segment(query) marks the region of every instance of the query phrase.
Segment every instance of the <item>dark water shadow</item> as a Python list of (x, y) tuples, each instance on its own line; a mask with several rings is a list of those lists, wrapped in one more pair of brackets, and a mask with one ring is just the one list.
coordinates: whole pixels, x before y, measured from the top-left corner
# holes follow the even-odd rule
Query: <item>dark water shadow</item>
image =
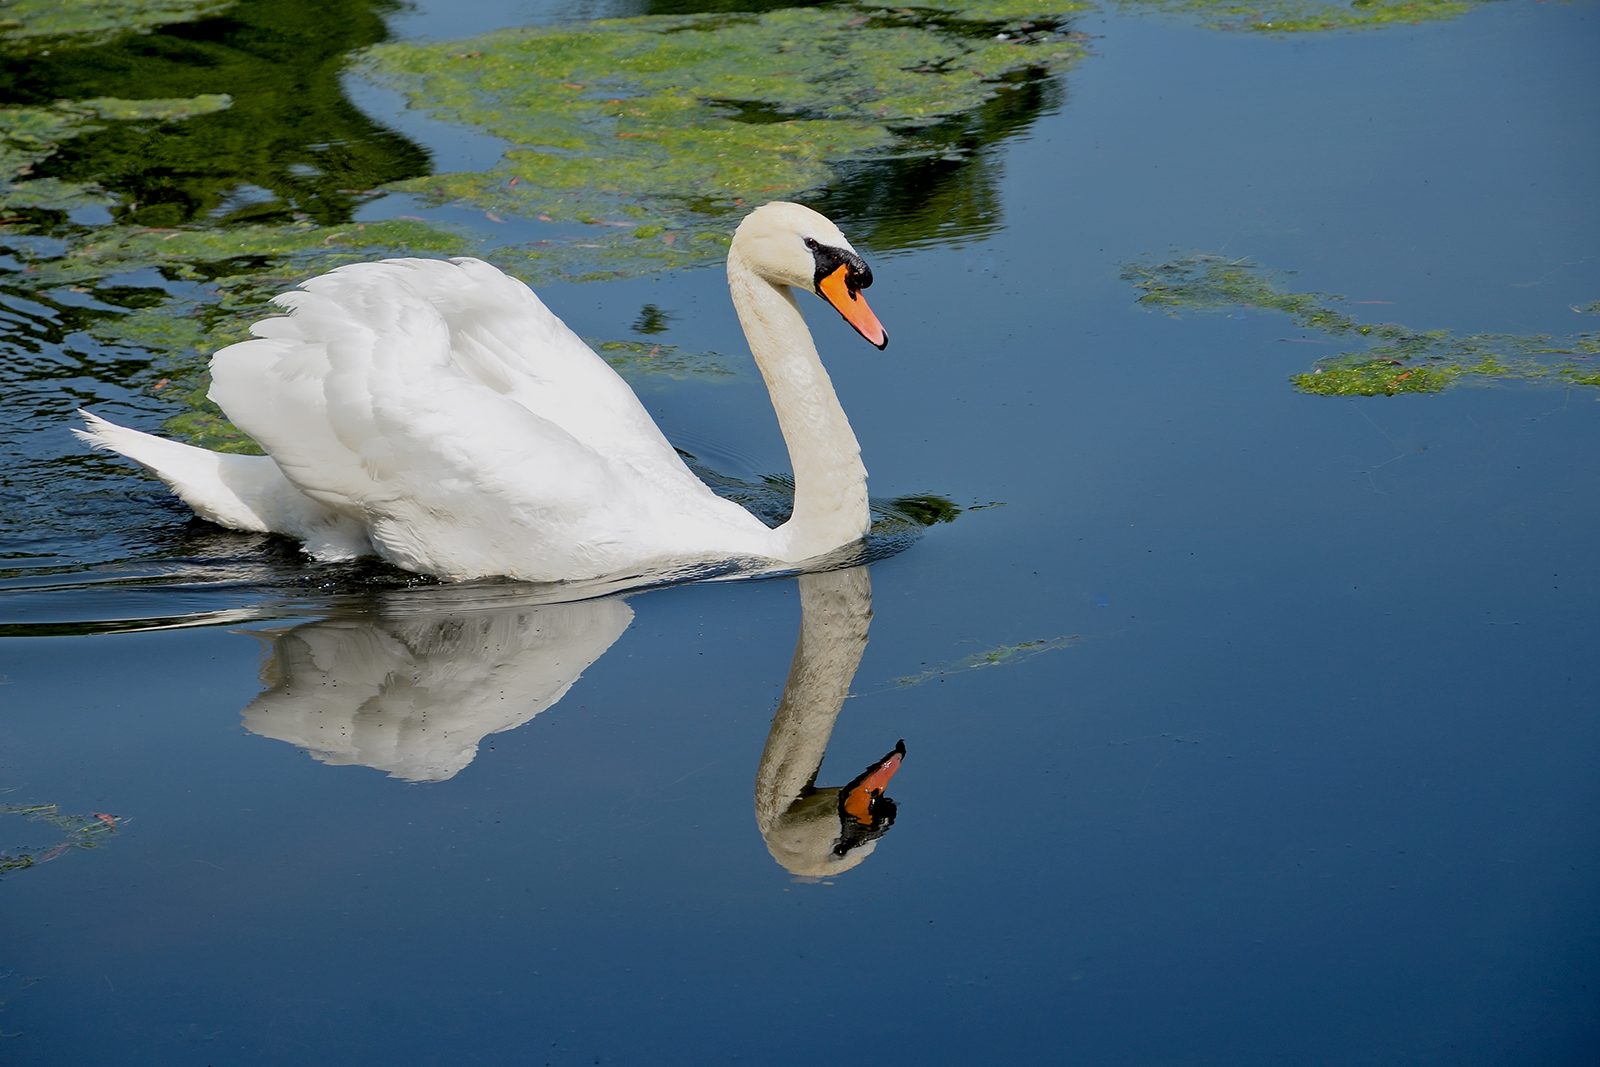
[[(216, 17), (125, 36), (102, 45), (0, 55), (0, 97), (12, 104), (48, 106), (59, 100), (186, 98), (227, 92), (234, 101), (229, 109), (176, 122), (115, 122), (67, 141), (31, 175), (98, 184), (124, 198), (111, 214), (118, 224), (165, 228), (182, 224), (285, 223), (304, 215), (324, 225), (346, 221), (377, 185), (429, 173), (429, 152), (402, 136), (372, 121), (349, 101), (339, 80), (350, 52), (388, 37), (383, 17), (400, 5), (382, 0), (243, 0)], [(61, 221), (60, 213), (36, 212), (38, 222)]]
[(1031, 69), (1005, 77), (1001, 93), (972, 112), (903, 134), (902, 155), (839, 165), (837, 181), (804, 201), (837, 222), (862, 246), (880, 252), (979, 240), (997, 231), (1005, 223), (1000, 191), (1005, 143), (1066, 103), (1066, 92), (1061, 76)]

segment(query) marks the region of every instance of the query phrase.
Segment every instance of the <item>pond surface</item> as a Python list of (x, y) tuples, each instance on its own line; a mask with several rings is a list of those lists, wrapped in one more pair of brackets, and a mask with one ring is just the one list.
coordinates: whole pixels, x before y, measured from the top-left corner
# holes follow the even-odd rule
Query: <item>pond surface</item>
[[(113, 309), (189, 300), (212, 279), (142, 260), (29, 290), (80, 227), (173, 228), (247, 208), (332, 226), (414, 216), (478, 251), (545, 239), (563, 226), (410, 193), (354, 195), (280, 146), (214, 180), (172, 162), (158, 219), (103, 160), (212, 158), (167, 142), (234, 128), (209, 115), (98, 140), (39, 165), (114, 193), (9, 239), (4, 576), (0, 576), (1, 1046), (7, 1062), (34, 1064), (794, 1064), (861, 1055), (878, 1064), (1592, 1063), (1600, 1049), (1599, 661), (1600, 389), (1588, 383), (1600, 303), (1600, 4), (1508, 1), (1413, 25), (1289, 36), (1208, 28), (1192, 17), (1111, 9), (1070, 15), (1087, 53), (976, 119), (949, 165), (861, 163), (809, 198), (838, 216), (874, 269), (873, 304), (894, 342), (879, 354), (822, 313), (811, 319), (881, 499), (933, 494), (964, 510), (900, 552), (851, 571), (688, 585), (570, 603), (518, 585), (435, 586), (376, 567), (318, 568), (284, 544), (208, 528), (109, 457), (87, 457), (64, 431), (78, 403), (153, 429), (186, 409), (155, 386), (184, 372), (178, 344), (95, 332)], [(716, 268), (643, 268), (609, 281), (545, 281), (540, 294), (583, 337), (677, 346), (682, 374), (624, 368), (669, 437), (710, 473), (780, 492), (787, 456)], [(493, 132), (402, 109), (399, 91), (345, 74), (333, 54), (301, 118), (365, 187), (494, 164)], [(1399, 323), (1465, 369), (1439, 392), (1405, 391), (1430, 355), (1374, 356), (1367, 333), (1331, 331), (1263, 300), (1151, 303), (1123, 274), (1179, 262), (1236, 265), (1274, 293), (1305, 293), (1363, 324)], [(328, 29), (341, 49), (638, 9), (441, 3)], [(12, 58), (14, 100), (108, 95), (53, 87), (81, 66)], [(1354, 352), (1378, 395), (1322, 396), (1293, 384)], [(116, 48), (234, 47), (205, 21)], [(1481, 337), (1528, 362), (1499, 372), (1447, 345)], [(239, 85), (122, 88), (131, 99), (248, 95)], [(923, 202), (982, 205), (941, 231)], [(888, 803), (858, 803), (892, 772)]]

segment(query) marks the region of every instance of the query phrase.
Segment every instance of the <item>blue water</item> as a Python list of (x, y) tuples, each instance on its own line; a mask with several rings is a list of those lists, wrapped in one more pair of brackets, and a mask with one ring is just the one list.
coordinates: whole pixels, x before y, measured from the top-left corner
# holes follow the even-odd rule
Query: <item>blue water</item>
[[(894, 821), (860, 865), (830, 877), (794, 875), (773, 859), (752, 811), (762, 757), (802, 620), (796, 579), (681, 586), (594, 605), (458, 604), (436, 589), (296, 592), (293, 563), (224, 537), (206, 550), (255, 576), (235, 586), (152, 587), (117, 602), (121, 619), (235, 609), (233, 623), (147, 633), (0, 638), (0, 799), (122, 817), (115, 836), (0, 880), (0, 1055), (24, 1064), (797, 1063), (860, 1057), (877, 1064), (1587, 1064), (1600, 1052), (1597, 827), (1600, 404), (1595, 391), (1520, 384), (1351, 400), (1298, 394), (1286, 380), (1338, 345), (1259, 309), (1167, 316), (1136, 309), (1120, 264), (1177, 248), (1249, 256), (1420, 329), (1566, 334), (1595, 327), (1573, 309), (1600, 296), (1600, 6), (1512, 1), (1437, 24), (1291, 40), (1216, 33), (1177, 20), (1084, 15), (1097, 54), (1064, 76), (1064, 103), (1003, 150), (1003, 230), (978, 243), (874, 255), (872, 301), (893, 342), (879, 354), (820, 314), (813, 323), (880, 497), (934, 491), (973, 509), (871, 569), (871, 634), (816, 783), (843, 787), (904, 738)], [(641, 388), (667, 435), (719, 472), (745, 478), (785, 469), (786, 456), (757, 377)], [(396, 707), (474, 707), (505, 677), (526, 704), (542, 665), (580, 646), (595, 654), (568, 691), (439, 781), (388, 777), (408, 752), (469, 749), (395, 738)], [(744, 351), (720, 274), (710, 270), (543, 292), (580, 335), (613, 336), (649, 302), (677, 316), (661, 339), (693, 350)], [(291, 649), (338, 638), (385, 652), (299, 665), (288, 690), (325, 699), (291, 743), (248, 730), (238, 713), (283, 684)], [(12, 594), (4, 621), (79, 617), (105, 593)], [(150, 559), (195, 532), (150, 497), (124, 506), (127, 526), (150, 525)], [(306, 736), (333, 723), (365, 729), (351, 766), (310, 758)], [(386, 663), (391, 689), (358, 724), (327, 686), (366, 683)], [(989, 666), (985, 651), (1047, 641)], [(499, 642), (450, 641), (479, 624)]]

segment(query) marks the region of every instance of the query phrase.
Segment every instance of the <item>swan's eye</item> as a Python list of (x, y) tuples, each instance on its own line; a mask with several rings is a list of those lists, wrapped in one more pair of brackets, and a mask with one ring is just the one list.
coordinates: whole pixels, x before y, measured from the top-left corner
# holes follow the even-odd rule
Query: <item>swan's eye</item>
[(807, 237), (803, 239), (806, 247), (813, 252), (817, 251), (820, 247), (819, 243), (813, 238)]

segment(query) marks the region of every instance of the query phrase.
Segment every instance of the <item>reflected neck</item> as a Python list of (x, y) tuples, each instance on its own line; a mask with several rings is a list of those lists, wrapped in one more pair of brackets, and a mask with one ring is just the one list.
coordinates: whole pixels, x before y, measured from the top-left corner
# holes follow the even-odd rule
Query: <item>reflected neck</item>
[[(865, 566), (849, 570), (801, 575), (798, 580), (801, 608), (801, 628), (791, 666), (758, 768), (755, 798), (757, 822), (763, 836), (768, 836), (782, 817), (813, 787), (834, 726), (864, 652), (872, 614), (870, 577)], [(833, 806), (824, 814), (833, 834), (837, 829)]]
[(791, 288), (762, 279), (735, 244), (728, 257), (729, 289), (753, 356), (767, 387), (788, 450), (795, 481), (794, 511), (790, 519), (775, 531), (783, 561), (806, 560), (864, 537), (870, 523), (865, 471), (858, 443), (818, 354)]

